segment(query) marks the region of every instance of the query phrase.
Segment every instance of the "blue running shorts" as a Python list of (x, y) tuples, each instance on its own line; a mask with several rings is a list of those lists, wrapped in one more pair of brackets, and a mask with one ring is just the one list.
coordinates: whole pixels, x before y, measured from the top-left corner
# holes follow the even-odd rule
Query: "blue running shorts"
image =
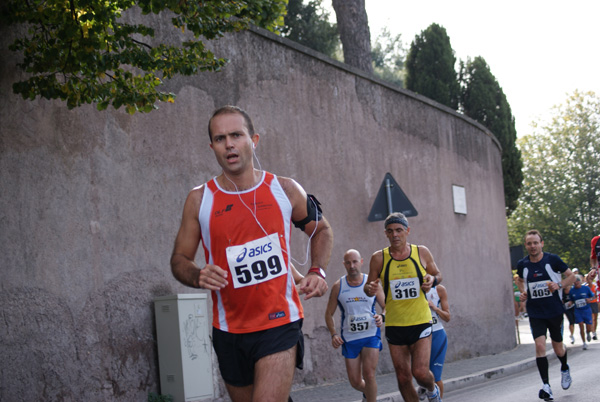
[(342, 343), (342, 353), (345, 358), (352, 359), (357, 358), (363, 348), (377, 348), (380, 352), (382, 349), (382, 343), (380, 337), (373, 336), (351, 341)]
[(575, 308), (575, 323), (580, 324), (578, 323), (584, 322), (585, 324), (592, 325), (592, 313), (591, 308), (582, 308), (584, 309)]

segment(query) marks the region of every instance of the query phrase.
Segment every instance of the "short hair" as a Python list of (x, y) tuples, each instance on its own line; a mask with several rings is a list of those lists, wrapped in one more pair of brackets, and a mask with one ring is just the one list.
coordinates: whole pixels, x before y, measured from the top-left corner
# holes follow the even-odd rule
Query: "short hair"
[(524, 237), (523, 240), (525, 242), (526, 237), (530, 235), (535, 235), (539, 236), (540, 240), (540, 242), (543, 241), (542, 235), (541, 234), (538, 230), (534, 229), (532, 229), (527, 232)]
[(255, 134), (254, 128), (252, 120), (246, 111), (236, 106), (231, 105), (227, 105), (219, 108), (214, 111), (208, 123), (208, 131), (209, 137), (212, 143), (212, 138), (211, 125), (213, 118), (220, 115), (227, 114), (240, 114), (244, 119), (246, 127), (251, 137)]
[(403, 225), (404, 227), (408, 229), (409, 225), (407, 219), (405, 215), (399, 212), (394, 212), (390, 214), (389, 214), (387, 218), (385, 219), (384, 228), (388, 228), (386, 227), (390, 224), (394, 224), (395, 223)]

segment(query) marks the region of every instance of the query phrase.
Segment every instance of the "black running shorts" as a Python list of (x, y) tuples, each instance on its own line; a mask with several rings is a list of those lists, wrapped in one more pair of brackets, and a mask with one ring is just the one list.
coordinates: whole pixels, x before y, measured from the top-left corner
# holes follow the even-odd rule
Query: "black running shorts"
[(547, 319), (541, 318), (535, 318), (529, 317), (530, 326), (533, 338), (535, 339), (541, 336), (547, 336), (548, 331), (551, 339), (555, 342), (563, 342), (562, 330), (563, 318), (563, 313), (555, 317)]
[(569, 323), (569, 325), (574, 325), (575, 323), (575, 319), (574, 312), (575, 308), (573, 307), (569, 309), (566, 309), (565, 311), (565, 315), (568, 319)]
[(213, 327), (213, 346), (217, 355), (220, 370), (224, 381), (230, 385), (240, 387), (251, 385), (254, 381), (254, 367), (256, 362), (263, 357), (287, 350), (297, 345), (296, 356), (296, 367), (302, 369), (304, 350), (303, 334), (301, 330), (303, 321), (302, 319), (295, 322), (271, 329), (251, 333), (237, 334), (222, 331)]
[(385, 334), (388, 344), (396, 345), (400, 346), (405, 345), (412, 345), (421, 339), (430, 336), (432, 332), (431, 329), (433, 324), (428, 323), (411, 326), (385, 326)]

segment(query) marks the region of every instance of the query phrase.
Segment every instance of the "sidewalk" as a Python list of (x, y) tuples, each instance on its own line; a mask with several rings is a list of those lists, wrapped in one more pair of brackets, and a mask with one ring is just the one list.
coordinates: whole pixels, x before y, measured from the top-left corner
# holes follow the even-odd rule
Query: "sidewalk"
[[(511, 350), (497, 354), (458, 361), (445, 364), (443, 373), (444, 391), (448, 392), (517, 373), (532, 368), (536, 368), (535, 349), (527, 317), (519, 320), (519, 331), (521, 343)], [(361, 402), (361, 394), (352, 388), (347, 380), (334, 384), (326, 384), (308, 388), (299, 389), (292, 392), (291, 396), (294, 402), (314, 402), (318, 401), (345, 402)], [(394, 373), (377, 375), (378, 395), (377, 401), (394, 402), (402, 401)], [(569, 354), (580, 352), (582, 344), (578, 334), (575, 335), (576, 343), (571, 346), (568, 328), (564, 343), (569, 349)], [(547, 343), (548, 357), (550, 361), (556, 358), (549, 341)]]

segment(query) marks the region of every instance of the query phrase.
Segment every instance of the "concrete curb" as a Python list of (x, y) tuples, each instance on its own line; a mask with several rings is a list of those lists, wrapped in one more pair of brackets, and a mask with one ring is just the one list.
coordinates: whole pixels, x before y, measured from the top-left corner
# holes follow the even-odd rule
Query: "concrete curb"
[[(536, 359), (533, 357), (522, 361), (478, 372), (460, 377), (444, 380), (444, 391), (448, 392), (480, 384), (484, 382), (497, 379), (523, 371), (536, 366)], [(402, 402), (404, 401), (399, 391), (377, 396), (377, 401), (386, 402)], [(553, 353), (552, 356), (549, 356), (549, 360), (556, 359), (556, 357)], [(359, 399), (354, 402), (361, 402)]]
[[(466, 388), (471, 386), (480, 384), (484, 382), (512, 375), (536, 367), (537, 364), (535, 356), (518, 362), (475, 373), (461, 377), (450, 379), (444, 382), (444, 391), (449, 391)], [(551, 362), (558, 359), (551, 347), (547, 351), (548, 360)], [(572, 356), (572, 355), (580, 352), (581, 348), (567, 348), (567, 353)]]
[[(484, 382), (504, 377), (521, 372), (530, 368), (536, 367), (536, 358), (534, 357), (522, 361), (491, 369), (478, 372), (468, 375), (451, 379), (444, 381), (444, 391), (452, 391), (457, 389), (461, 389), (480, 384)], [(556, 355), (552, 354), (549, 358), (549, 360), (556, 359)]]
[[(469, 387), (515, 374), (536, 367), (536, 357), (531, 357), (518, 362), (478, 372), (460, 377), (444, 380), (444, 391), (448, 392)], [(377, 402), (404, 402), (399, 391), (377, 396)], [(551, 347), (547, 351), (548, 361), (558, 360)], [(580, 352), (581, 348), (567, 348), (569, 355)], [(356, 402), (361, 402), (361, 400), (357, 400)]]

